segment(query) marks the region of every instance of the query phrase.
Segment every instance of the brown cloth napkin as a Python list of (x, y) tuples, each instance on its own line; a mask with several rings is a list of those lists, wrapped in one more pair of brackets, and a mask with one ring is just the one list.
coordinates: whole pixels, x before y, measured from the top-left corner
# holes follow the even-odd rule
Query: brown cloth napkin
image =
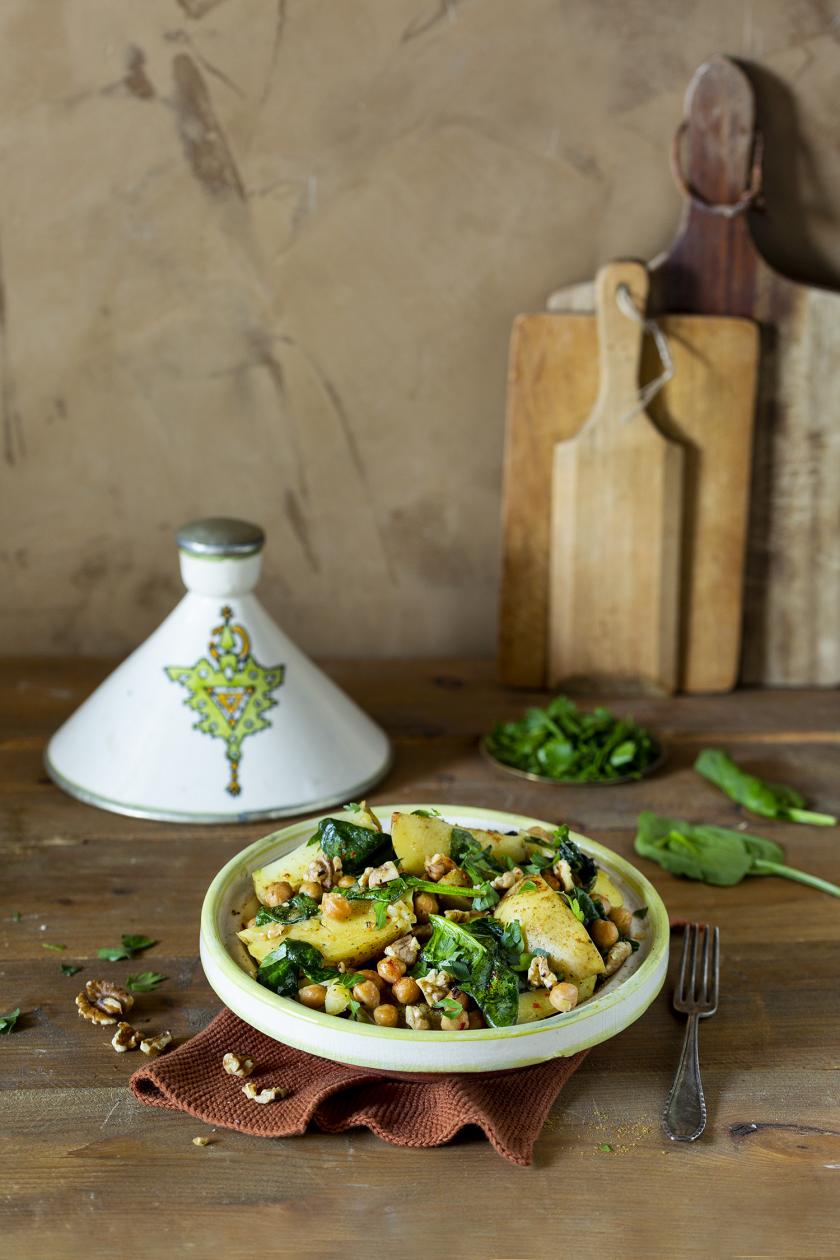
[[(523, 1069), (496, 1073), (416, 1077), (347, 1066), (313, 1056), (267, 1038), (224, 1008), (203, 1031), (177, 1049), (152, 1061), (133, 1074), (129, 1085), (137, 1098), (154, 1106), (185, 1111), (208, 1124), (266, 1137), (286, 1137), (304, 1133), (310, 1124), (332, 1134), (364, 1125), (384, 1141), (403, 1147), (429, 1148), (449, 1142), (465, 1125), (479, 1126), (498, 1153), (515, 1164), (528, 1165), (545, 1119), (560, 1090), (586, 1057), (586, 1052)], [(259, 1088), (277, 1084), (289, 1090), (288, 1097), (260, 1105), (241, 1093), (245, 1081), (224, 1073), (221, 1060), (228, 1050), (252, 1059), (257, 1067), (249, 1078)]]

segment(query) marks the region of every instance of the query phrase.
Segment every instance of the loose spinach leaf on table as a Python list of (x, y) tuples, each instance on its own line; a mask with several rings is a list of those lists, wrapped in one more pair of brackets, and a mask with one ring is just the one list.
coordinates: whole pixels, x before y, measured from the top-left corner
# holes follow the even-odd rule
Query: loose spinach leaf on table
[[(421, 952), (419, 974), (430, 968), (443, 969), (457, 979), (459, 987), (476, 1001), (489, 1025), (495, 1028), (515, 1024), (518, 1016), (518, 980), (499, 941), (482, 928), (480, 935), (472, 930), (473, 925), (461, 925), (440, 916), (432, 915), (433, 933)], [(479, 920), (475, 923), (487, 924), (488, 920)]]
[(0, 1016), (0, 1035), (6, 1035), (10, 1034), (16, 1023), (21, 1013), (20, 1008), (15, 1008)]
[(531, 708), (517, 721), (497, 724), (487, 738), (487, 750), (501, 762), (531, 773), (560, 780), (579, 782), (608, 781), (626, 777), (637, 778), (660, 756), (660, 749), (650, 733), (630, 719), (617, 718), (605, 707), (584, 713), (567, 696), (556, 696), (545, 708)]
[(261, 926), (267, 923), (291, 924), (304, 921), (314, 916), (318, 911), (318, 903), (306, 894), (297, 893), (286, 902), (275, 907), (261, 906), (256, 915), (255, 926)]
[(799, 792), (787, 786), (768, 783), (740, 768), (725, 751), (717, 749), (703, 749), (695, 762), (695, 769), (732, 799), (759, 816), (782, 819), (805, 824), (829, 826), (836, 825), (837, 819), (831, 815), (810, 811), (804, 808), (805, 800)]
[(382, 848), (383, 853), (391, 851), (390, 838), (379, 831), (359, 826), (346, 820), (327, 818), (320, 821), (317, 831), (308, 843), (318, 845), (327, 857), (340, 859), (343, 871), (350, 874), (361, 873), (366, 865), (373, 864), (374, 855)]
[(659, 816), (648, 810), (639, 815), (635, 849), (640, 856), (650, 858), (672, 873), (719, 886), (733, 886), (749, 875), (778, 875), (840, 897), (840, 887), (784, 864), (784, 850), (768, 839), (708, 824), (693, 824), (687, 821)]

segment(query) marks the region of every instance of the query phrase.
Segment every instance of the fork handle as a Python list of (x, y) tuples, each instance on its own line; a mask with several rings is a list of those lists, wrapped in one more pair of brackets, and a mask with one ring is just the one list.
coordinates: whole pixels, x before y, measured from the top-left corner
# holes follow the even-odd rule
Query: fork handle
[(672, 1141), (693, 1141), (700, 1137), (706, 1127), (707, 1113), (699, 1067), (699, 1017), (692, 1013), (688, 1018), (681, 1056), (672, 1088), (667, 1099), (663, 1116), (663, 1122), (666, 1134)]

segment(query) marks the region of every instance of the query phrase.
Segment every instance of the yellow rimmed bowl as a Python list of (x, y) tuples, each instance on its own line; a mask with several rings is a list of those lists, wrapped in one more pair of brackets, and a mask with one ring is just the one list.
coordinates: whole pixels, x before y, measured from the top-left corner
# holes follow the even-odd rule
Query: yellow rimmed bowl
[[(668, 916), (663, 902), (649, 881), (629, 862), (587, 837), (571, 832), (573, 839), (604, 868), (631, 907), (648, 906), (648, 913), (639, 930), (640, 948), (617, 973), (588, 1001), (572, 1011), (530, 1024), (454, 1032), (422, 1032), (363, 1024), (314, 1011), (289, 998), (280, 997), (259, 984), (253, 976), (253, 965), (236, 934), (241, 924), (241, 911), (252, 895), (251, 872), (293, 849), (314, 833), (319, 816), (290, 825), (255, 842), (229, 861), (211, 882), (201, 910), (200, 956), (207, 979), (221, 1001), (244, 1021), (275, 1040), (332, 1061), (385, 1071), (419, 1073), (493, 1072), (514, 1069), (576, 1053), (617, 1035), (642, 1015), (660, 993), (667, 972), (669, 941)], [(383, 820), (396, 811), (436, 808), (447, 821), (466, 827), (510, 831), (539, 826), (551, 829), (554, 824), (535, 818), (477, 807), (402, 803), (375, 805)]]

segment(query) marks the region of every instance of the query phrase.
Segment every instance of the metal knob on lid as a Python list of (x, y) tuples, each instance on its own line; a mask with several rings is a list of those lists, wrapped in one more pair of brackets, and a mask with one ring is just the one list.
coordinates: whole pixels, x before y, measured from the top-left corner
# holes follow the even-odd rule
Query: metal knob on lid
[(256, 554), (262, 550), (265, 540), (264, 532), (259, 526), (239, 519), (221, 517), (212, 517), (192, 521), (182, 526), (176, 533), (176, 542), (180, 551), (198, 557), (238, 557)]

